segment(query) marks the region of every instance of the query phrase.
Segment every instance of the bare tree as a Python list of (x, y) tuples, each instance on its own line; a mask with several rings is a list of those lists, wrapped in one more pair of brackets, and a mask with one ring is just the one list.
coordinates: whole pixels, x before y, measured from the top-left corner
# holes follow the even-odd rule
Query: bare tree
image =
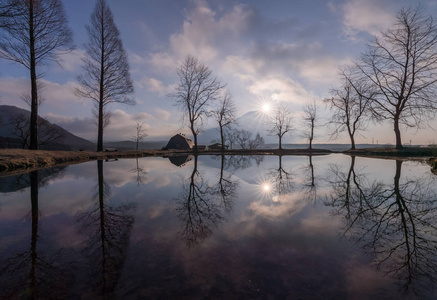
[(248, 144), (252, 136), (252, 133), (246, 130), (242, 129), (240, 130), (236, 130), (235, 133), (235, 139), (237, 143), (241, 148), (242, 149), (246, 149), (249, 147)]
[(224, 137), (224, 141), (229, 143), (229, 148), (232, 149), (234, 144), (237, 143), (237, 129), (231, 126), (227, 126), (226, 128), (225, 126), (223, 133)]
[(205, 65), (192, 56), (187, 56), (177, 71), (180, 81), (175, 92), (171, 95), (175, 100), (177, 105), (183, 110), (184, 114), (194, 138), (194, 150), (197, 151), (197, 135), (201, 132), (204, 119), (209, 115), (209, 110), (214, 101), (219, 98), (224, 87), (220, 80), (215, 77), (210, 69)]
[(316, 125), (317, 111), (317, 106), (315, 101), (311, 102), (313, 103), (306, 104), (303, 108), (302, 118), (303, 124), (305, 129), (304, 130), (303, 135), (307, 140), (308, 138), (309, 146), (309, 150), (312, 150), (312, 144), (314, 137), (314, 130)]
[(278, 136), (279, 142), (279, 149), (282, 149), (282, 139), (285, 134), (289, 132), (293, 129), (292, 123), (293, 119), (291, 113), (285, 105), (278, 105), (274, 110), (273, 114), (271, 118), (267, 123), (267, 130), (270, 135), (274, 136)]
[(250, 139), (248, 142), (248, 148), (251, 149), (256, 149), (260, 146), (264, 144), (265, 142), (263, 137), (261, 137), (259, 133), (257, 133), (254, 139)]
[(1, 2), (0, 0), (0, 29), (3, 28), (9, 27), (13, 25), (13, 19), (18, 16), (18, 11), (17, 11), (13, 9), (16, 4), (17, 1), (18, 3), (18, 0), (10, 1), (6, 1), (2, 0)]
[(367, 52), (363, 54), (360, 61), (357, 65), (359, 69), (361, 77), (375, 87), (378, 92), (371, 100), (371, 109), (376, 118), (393, 122), (397, 149), (403, 148), (401, 137), (400, 124), (409, 127), (419, 127), (425, 122), (434, 116), (434, 111), (437, 107), (436, 93), (437, 71), (437, 28), (432, 17), (425, 17), (422, 8), (418, 7), (414, 9), (410, 8), (400, 10), (396, 17), (396, 23), (388, 30), (384, 32), (371, 43)]
[(62, 2), (59, 0), (48, 0), (44, 1), (28, 0), (3, 0), (1, 6), (8, 7), (1, 23), (12, 25), (10, 26), (2, 26), (2, 34), (0, 37), (0, 57), (20, 64), (30, 70), (31, 88), (30, 142), (29, 149), (38, 149), (38, 99), (37, 78), (41, 76), (43, 72), (38, 68), (50, 61), (57, 61), (57, 54), (60, 50), (64, 50), (68, 51), (73, 49), (72, 42), (72, 33), (68, 26)]
[(146, 137), (148, 136), (146, 129), (144, 127), (144, 122), (137, 122), (136, 125), (136, 135), (133, 136), (132, 139), (135, 142), (136, 146), (136, 150), (138, 150), (139, 143)]
[(219, 125), (221, 143), (222, 147), (223, 152), (225, 148), (225, 135), (224, 128), (234, 122), (236, 118), (236, 108), (231, 95), (228, 91), (220, 98), (219, 105), (214, 112), (214, 115)]
[[(38, 126), (39, 130), (38, 141), (38, 147), (43, 146), (49, 144), (59, 143), (63, 143), (65, 136), (63, 132), (60, 127), (56, 125), (51, 123), (44, 118), (38, 117)], [(13, 128), (12, 134), (18, 139), (23, 149), (29, 147), (30, 137), (30, 132), (29, 119), (23, 114), (20, 113), (9, 116), (9, 123), (12, 124)]]
[(349, 137), (351, 142), (351, 150), (355, 150), (355, 136), (361, 131), (365, 130), (367, 127), (369, 119), (369, 99), (373, 98), (372, 90), (361, 82), (357, 81), (343, 71), (342, 73), (343, 79), (343, 83), (340, 88), (332, 89), (330, 92), (332, 97), (323, 100), (328, 106), (332, 112), (331, 118), (328, 125), (330, 128), (332, 138), (337, 138), (341, 132), (347, 131)]
[(89, 39), (85, 46), (87, 54), (83, 61), (83, 73), (76, 78), (81, 87), (75, 89), (75, 93), (78, 97), (90, 99), (94, 102), (98, 125), (97, 151), (103, 151), (103, 129), (109, 122), (109, 115), (108, 104), (115, 103), (119, 103), (132, 105), (136, 104), (133, 98), (134, 88), (130, 77), (129, 66), (127, 56), (120, 38), (120, 34), (114, 22), (112, 13), (105, 0), (97, 0), (93, 13), (91, 15), (91, 24), (86, 27)]

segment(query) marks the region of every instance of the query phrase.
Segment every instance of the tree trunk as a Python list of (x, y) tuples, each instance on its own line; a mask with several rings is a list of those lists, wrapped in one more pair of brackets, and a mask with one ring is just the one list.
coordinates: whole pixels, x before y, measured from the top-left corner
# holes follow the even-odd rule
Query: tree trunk
[(221, 151), (223, 152), (225, 150), (224, 141), (223, 127), (224, 126), (220, 125), (220, 129), (221, 145)]
[(314, 120), (311, 120), (311, 130), (309, 142), (309, 150), (312, 150), (312, 143), (314, 136)]
[(279, 149), (282, 150), (282, 136), (279, 135)]
[(399, 127), (399, 114), (396, 114), (394, 120), (394, 128), (396, 140), (396, 149), (403, 149), (403, 146), (401, 140), (401, 133)]
[(101, 91), (101, 101), (99, 101), (99, 106), (98, 111), (99, 109), (98, 116), (98, 132), (97, 147), (97, 151), (99, 152), (103, 151), (103, 98), (103, 94)]
[(355, 150), (356, 148), (355, 143), (354, 136), (350, 130), (349, 129), (348, 127), (348, 131), (351, 143), (351, 147), (350, 150)]
[(31, 88), (31, 112), (29, 129), (30, 131), (30, 138), (29, 149), (34, 150), (38, 150), (38, 121), (37, 123), (38, 115), (38, 109), (37, 86), (36, 66), (35, 55), (35, 48), (34, 25), (34, 17), (33, 0), (30, 0), (28, 6), (29, 4), (29, 36), (30, 58), (30, 66)]

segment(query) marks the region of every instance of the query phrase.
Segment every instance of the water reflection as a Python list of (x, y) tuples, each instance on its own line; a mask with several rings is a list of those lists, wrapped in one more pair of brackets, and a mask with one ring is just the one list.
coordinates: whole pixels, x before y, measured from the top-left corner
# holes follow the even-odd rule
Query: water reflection
[(30, 247), (24, 250), (18, 250), (11, 256), (1, 262), (0, 273), (0, 289), (2, 298), (28, 298), (32, 299), (45, 298), (57, 298), (65, 296), (72, 279), (70, 269), (68, 264), (63, 262), (63, 251), (53, 251), (50, 244), (45, 243), (39, 231), (40, 214), (39, 207), (39, 188), (45, 186), (48, 182), (48, 180), (60, 175), (64, 168), (54, 168), (41, 171), (34, 171), (24, 175), (18, 175), (8, 179), (16, 182), (15, 190), (20, 190), (30, 186), (30, 211), (25, 218), (30, 220), (31, 226), (30, 243)]
[(104, 181), (103, 160), (97, 161), (98, 179), (93, 198), (94, 206), (90, 209), (77, 215), (77, 221), (79, 225), (79, 232), (87, 237), (87, 242), (84, 248), (84, 252), (89, 262), (89, 279), (91, 291), (91, 295), (107, 297), (112, 295), (118, 282), (124, 262), (127, 249), (129, 244), (130, 234), (134, 221), (133, 213), (136, 205), (132, 202), (124, 205), (111, 205), (111, 187)]
[(311, 203), (315, 203), (317, 198), (317, 184), (314, 167), (313, 162), (313, 156), (309, 154), (308, 159), (308, 165), (302, 167), (301, 170), (301, 174), (303, 181), (301, 192)]
[(360, 244), (363, 250), (372, 255), (375, 267), (383, 271), (390, 276), (399, 280), (405, 292), (422, 296), (430, 291), (436, 282), (437, 276), (437, 258), (435, 254), (437, 249), (437, 235), (436, 231), (437, 211), (437, 194), (435, 190), (435, 178), (429, 177), (419, 177), (401, 179), (403, 161), (395, 160), (395, 173), (393, 183), (388, 185), (381, 180), (372, 180), (363, 173), (358, 173), (355, 169), (355, 157), (352, 156), (348, 172), (341, 172), (339, 166), (332, 166), (328, 176), (333, 187), (331, 195), (326, 204), (333, 207), (335, 214), (344, 216), (345, 224), (345, 235)]
[(137, 185), (143, 185), (146, 179), (147, 172), (143, 166), (139, 163), (139, 159), (137, 157), (136, 160), (136, 166), (130, 171), (136, 174), (136, 181)]
[(226, 159), (224, 163), (224, 169), (229, 170), (231, 169), (235, 171), (249, 168), (255, 163), (257, 167), (258, 166), (263, 162), (264, 158), (264, 156), (260, 155), (251, 155), (247, 156), (241, 155), (231, 155), (226, 157)]
[(170, 156), (168, 157), (170, 162), (174, 165), (178, 167), (182, 167), (186, 165), (187, 163), (193, 159), (193, 155), (180, 155), (178, 156)]
[[(433, 299), (431, 288), (435, 283), (436, 265), (436, 194), (435, 179), (427, 167), (408, 162), (356, 158), (340, 155), (326, 156), (266, 156), (258, 165), (255, 157), (241, 159), (235, 156), (195, 157), (182, 168), (177, 168), (164, 158), (125, 159), (108, 162), (92, 162), (71, 166), (55, 175), (29, 174), (18, 180), (14, 177), (2, 182), (15, 181), (27, 189), (2, 194), (0, 217), (0, 298), (158, 298), (174, 299), (180, 297), (192, 299), (221, 298), (301, 299), (316, 298), (340, 299), (353, 298), (399, 298), (399, 290), (410, 292), (409, 297)], [(404, 285), (401, 290), (397, 285), (398, 281)], [(343, 232), (347, 238), (338, 238)]]
[(231, 173), (224, 174), (224, 168), (226, 161), (225, 156), (221, 155), (221, 165), (219, 179), (215, 185), (206, 180), (204, 174), (198, 170), (198, 156), (194, 156), (193, 170), (189, 179), (182, 178), (182, 184), (181, 191), (176, 200), (176, 210), (181, 221), (181, 229), (179, 233), (180, 237), (185, 241), (187, 246), (194, 247), (210, 236), (215, 228), (225, 219), (224, 215), (232, 210), (232, 204), (236, 195), (238, 186), (238, 181), (233, 180)]
[(268, 176), (270, 185), (266, 185), (266, 183), (263, 183), (263, 187), (264, 191), (272, 193), (279, 198), (280, 198), (290, 193), (293, 187), (292, 182), (293, 177), (291, 171), (285, 171), (285, 170), (282, 164), (282, 156), (278, 156), (279, 160), (278, 166), (277, 168), (273, 168), (268, 172)]

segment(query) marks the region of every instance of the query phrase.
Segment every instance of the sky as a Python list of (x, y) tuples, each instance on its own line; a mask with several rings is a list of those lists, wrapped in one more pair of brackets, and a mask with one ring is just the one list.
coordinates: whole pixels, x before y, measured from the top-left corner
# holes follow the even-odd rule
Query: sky
[[(296, 120), (296, 131), (286, 138), (284, 142), (305, 142), (299, 134), (299, 118), (304, 104), (329, 97), (329, 90), (339, 85), (338, 68), (349, 63), (366, 50), (366, 46), (373, 36), (386, 29), (393, 23), (396, 13), (404, 6), (421, 4), (430, 15), (437, 16), (437, 1), (432, 0), (274, 0), (270, 1), (252, 0), (131, 0), (127, 1), (107, 0), (129, 58), (131, 76), (134, 83), (136, 106), (115, 104), (111, 106), (112, 116), (110, 125), (104, 131), (104, 141), (127, 140), (135, 134), (135, 123), (144, 122), (149, 135), (146, 140), (161, 140), (180, 132), (189, 132), (181, 120), (182, 116), (173, 99), (168, 96), (178, 83), (177, 68), (187, 55), (193, 55), (212, 69), (215, 75), (225, 83), (237, 106), (237, 115), (241, 116), (250, 111), (259, 110), (265, 102), (286, 103), (293, 112)], [(88, 0), (64, 0), (64, 6), (77, 49), (70, 53), (62, 55), (60, 65), (54, 64), (48, 66), (42, 79), (44, 103), (40, 106), (40, 115), (81, 137), (95, 141), (98, 132), (92, 117), (93, 102), (76, 97), (73, 91), (77, 85), (76, 76), (82, 72), (81, 58), (85, 53), (83, 45), (87, 40), (85, 26), (91, 22), (89, 18), (96, 2)], [(13, 105), (24, 108), (28, 108), (19, 96), (30, 92), (29, 73), (23, 66), (0, 59), (0, 104)], [(358, 139), (359, 143), (395, 143), (392, 124), (387, 124), (372, 126)], [(424, 144), (437, 143), (437, 136), (433, 129), (409, 130), (403, 132), (403, 143)], [(325, 125), (330, 113), (321, 105), (315, 143), (348, 143), (346, 134), (335, 141), (329, 139)]]

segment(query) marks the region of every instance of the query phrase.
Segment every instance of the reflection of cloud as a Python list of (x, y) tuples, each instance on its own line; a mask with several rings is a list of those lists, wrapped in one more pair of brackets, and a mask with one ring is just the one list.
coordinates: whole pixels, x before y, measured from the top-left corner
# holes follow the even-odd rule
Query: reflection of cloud
[(170, 185), (171, 181), (170, 177), (168, 176), (157, 177), (153, 182), (157, 188), (159, 188)]
[(310, 215), (312, 216), (302, 219), (302, 227), (305, 234), (311, 235), (315, 235), (322, 234), (328, 236), (337, 236), (337, 230), (341, 224), (340, 220), (332, 218), (327, 220), (326, 217), (326, 212), (317, 212)]
[(255, 216), (262, 216), (272, 220), (283, 217), (289, 217), (295, 214), (303, 209), (307, 204), (305, 200), (297, 194), (286, 194), (288, 195), (275, 196), (271, 201), (263, 200), (254, 201), (248, 206), (255, 214)]
[(362, 265), (357, 262), (347, 261), (344, 267), (345, 268), (347, 284), (346, 282), (345, 286), (346, 288), (351, 295), (361, 295), (369, 290), (373, 290), (381, 288), (385, 288), (390, 285), (390, 280), (385, 276), (381, 273), (376, 270), (372, 267), (368, 265)]

